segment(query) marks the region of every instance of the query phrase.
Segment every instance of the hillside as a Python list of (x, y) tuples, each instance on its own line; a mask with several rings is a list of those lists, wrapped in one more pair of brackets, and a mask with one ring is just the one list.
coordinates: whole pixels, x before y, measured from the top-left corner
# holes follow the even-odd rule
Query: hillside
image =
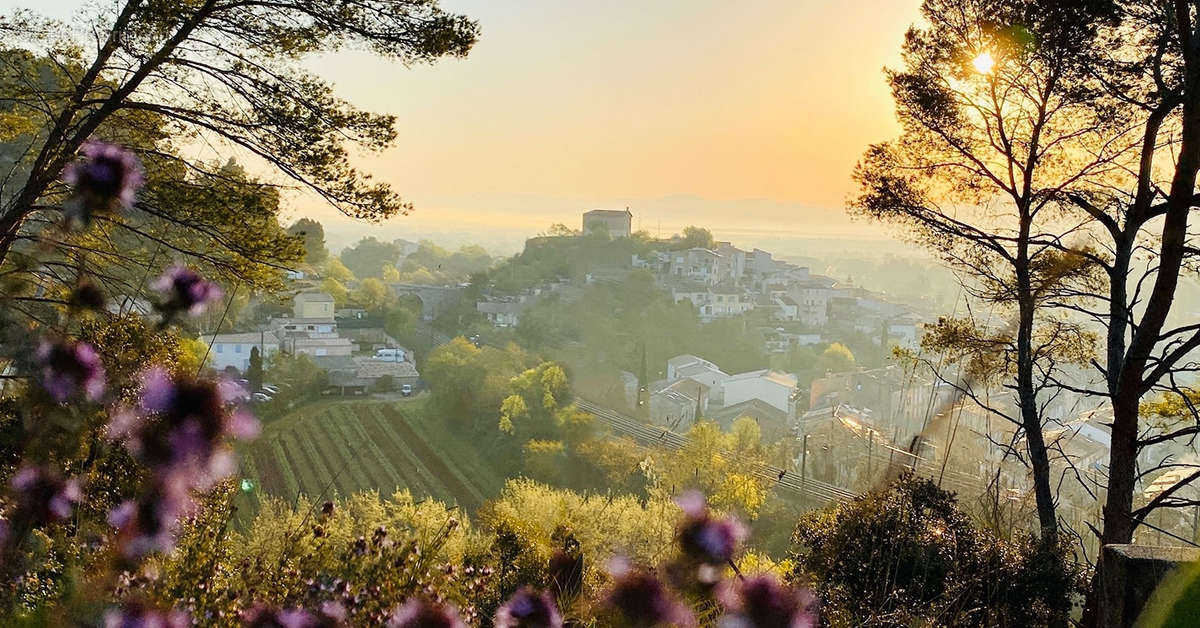
[(504, 474), (496, 470), (470, 443), (455, 439), (428, 420), (424, 411), (425, 397), (395, 402), (367, 400), (323, 402), (304, 407), (265, 426), (262, 435), (242, 451), (243, 476), (254, 480), (256, 492), (291, 499), (300, 494), (324, 499), (335, 495), (346, 496), (359, 491), (377, 491), (386, 495), (405, 487), (418, 497), (427, 496), (472, 512), (484, 502), (498, 494), (503, 485)]

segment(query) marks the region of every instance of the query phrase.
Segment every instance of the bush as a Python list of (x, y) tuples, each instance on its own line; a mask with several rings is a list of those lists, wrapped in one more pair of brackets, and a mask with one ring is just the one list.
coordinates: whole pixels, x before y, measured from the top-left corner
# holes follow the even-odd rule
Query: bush
[(832, 625), (881, 626), (936, 625), (1065, 625), (1073, 596), (1082, 584), (1080, 570), (1068, 562), (1065, 547), (1026, 537), (1010, 543), (974, 526), (957, 505), (956, 498), (931, 482), (906, 474), (895, 481), (887, 491), (871, 493), (847, 504), (803, 517), (794, 532), (792, 580), (811, 583), (823, 599), (823, 617)]

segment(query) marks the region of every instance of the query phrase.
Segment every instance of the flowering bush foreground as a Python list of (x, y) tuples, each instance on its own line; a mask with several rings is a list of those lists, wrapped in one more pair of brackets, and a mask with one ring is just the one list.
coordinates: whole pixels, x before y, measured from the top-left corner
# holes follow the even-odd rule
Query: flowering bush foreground
[[(227, 575), (220, 558), (229, 556), (230, 478), (236, 467), (231, 442), (256, 436), (259, 422), (243, 407), (245, 391), (234, 382), (199, 377), (172, 343), (170, 327), (221, 300), (221, 288), (185, 265), (175, 265), (152, 283), (159, 322), (152, 328), (123, 316), (107, 316), (108, 301), (80, 264), (60, 322), (35, 326), (4, 321), (13, 333), (3, 340), (21, 402), (5, 406), (7, 445), (8, 490), (0, 504), (0, 608), (23, 623), (166, 627), (200, 624), (301, 627), (355, 625), (549, 627), (568, 625), (629, 625), (811, 626), (815, 622), (810, 594), (781, 584), (773, 575), (742, 576), (733, 562), (746, 531), (736, 520), (714, 516), (697, 493), (681, 497), (676, 552), (656, 569), (619, 560), (607, 566), (610, 579), (597, 599), (584, 599), (584, 557), (564, 531), (564, 545), (541, 568), (518, 575), (503, 560), (505, 535), (499, 534), (499, 574), (486, 557), (462, 553), (459, 563), (434, 563), (461, 524), (449, 515), (423, 539), (408, 533), (397, 539), (383, 526), (351, 539), (332, 538), (338, 509), (331, 501), (305, 515), (298, 526), (285, 532), (275, 557), (259, 552), (255, 572), (268, 573), (262, 561), (275, 561), (274, 579), (212, 596)], [(137, 157), (117, 145), (91, 141), (62, 175), (72, 192), (63, 204), (63, 237), (79, 237), (93, 227), (95, 217), (132, 207), (144, 178)]]

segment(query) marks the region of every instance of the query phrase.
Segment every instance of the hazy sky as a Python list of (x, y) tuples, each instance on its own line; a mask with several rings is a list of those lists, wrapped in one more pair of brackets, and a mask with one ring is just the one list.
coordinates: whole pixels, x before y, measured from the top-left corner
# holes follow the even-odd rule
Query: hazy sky
[[(525, 234), (559, 221), (575, 227), (582, 209), (630, 206), (643, 228), (668, 232), (694, 222), (732, 233), (781, 231), (819, 235), (864, 233), (864, 226), (848, 222), (841, 207), (851, 190), (850, 170), (868, 143), (892, 137), (897, 131), (881, 67), (896, 64), (904, 29), (917, 18), (918, 0), (747, 0), (591, 0), (444, 0), (444, 6), (479, 19), (483, 36), (468, 58), (412, 68), (385, 63), (364, 54), (343, 54), (313, 61), (312, 68), (335, 82), (340, 95), (366, 108), (398, 115), (398, 146), (381, 155), (365, 157), (362, 165), (400, 189), (418, 208), (414, 215), (389, 221), (380, 232), (393, 237), (441, 232)], [(296, 198), (296, 211), (332, 221), (331, 212), (310, 199)], [(0, 8), (42, 5), (25, 0), (0, 0)]]

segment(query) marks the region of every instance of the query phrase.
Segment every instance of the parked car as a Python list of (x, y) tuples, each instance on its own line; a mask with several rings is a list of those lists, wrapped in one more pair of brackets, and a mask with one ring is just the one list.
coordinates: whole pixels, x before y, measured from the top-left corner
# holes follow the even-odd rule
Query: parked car
[(379, 360), (401, 362), (405, 361), (405, 353), (403, 349), (389, 348), (382, 349), (378, 349), (375, 354), (374, 359)]
[(413, 388), (411, 384), (403, 384), (400, 389), (401, 394), (406, 397), (411, 396), (413, 392)]
[(269, 401), (274, 397), (268, 393), (260, 392), (255, 392), (252, 396), (253, 401), (260, 402), (264, 402)]
[(269, 384), (264, 384), (259, 387), (261, 391), (273, 396), (278, 394), (279, 388), (273, 385)]

